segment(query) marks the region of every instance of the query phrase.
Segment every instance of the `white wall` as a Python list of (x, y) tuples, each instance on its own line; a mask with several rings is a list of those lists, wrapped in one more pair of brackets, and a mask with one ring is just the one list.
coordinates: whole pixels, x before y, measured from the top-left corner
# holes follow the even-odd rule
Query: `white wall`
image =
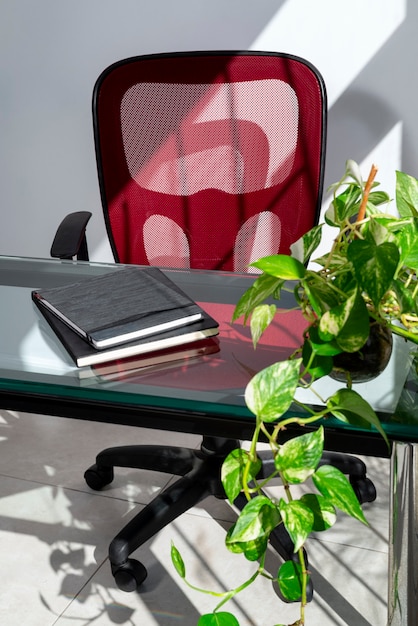
[(338, 179), (348, 156), (362, 162), (366, 173), (371, 161), (378, 161), (382, 182), (392, 186), (394, 167), (401, 167), (418, 176), (418, 127), (416, 120), (417, 82), (414, 75), (417, 52), (418, 3), (414, 0), (352, 0), (349, 4), (333, 0), (161, 0), (154, 2), (134, 0), (1, 0), (0, 5), (0, 177), (1, 203), (0, 254), (48, 256), (55, 227), (68, 211), (91, 210), (94, 215), (89, 226), (90, 256), (96, 260), (111, 260), (106, 240), (97, 183), (91, 124), (91, 94), (95, 79), (106, 66), (118, 59), (137, 54), (173, 50), (231, 48), (281, 50), (308, 57), (322, 72), (328, 86), (330, 104), (328, 154), (326, 183)]

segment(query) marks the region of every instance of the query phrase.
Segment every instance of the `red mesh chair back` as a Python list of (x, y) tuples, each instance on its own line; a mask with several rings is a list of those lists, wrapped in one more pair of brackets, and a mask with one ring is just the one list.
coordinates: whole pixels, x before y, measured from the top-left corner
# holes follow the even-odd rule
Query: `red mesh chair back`
[(94, 89), (93, 108), (96, 150), (102, 201), (109, 238), (116, 262), (222, 270), (247, 271), (247, 264), (265, 254), (289, 253), (289, 246), (318, 221), (322, 193), (326, 124), (326, 96), (323, 80), (315, 68), (304, 60), (286, 54), (242, 52), (195, 52), (151, 55), (132, 58), (111, 65), (99, 78)]

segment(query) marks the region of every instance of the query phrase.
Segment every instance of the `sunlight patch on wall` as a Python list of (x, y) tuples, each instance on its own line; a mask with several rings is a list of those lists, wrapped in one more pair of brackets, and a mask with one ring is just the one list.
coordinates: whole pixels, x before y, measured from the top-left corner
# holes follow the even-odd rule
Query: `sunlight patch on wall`
[(110, 262), (114, 262), (114, 258), (111, 249), (108, 238), (104, 237), (90, 252), (90, 259), (93, 261), (106, 262), (104, 263)]
[(252, 50), (282, 51), (302, 56), (310, 60), (322, 74), (326, 82), (330, 107), (338, 98), (402, 23), (406, 16), (406, 0), (353, 0), (342, 9), (341, 3), (333, 0), (287, 0), (252, 44)]
[(393, 127), (369, 153), (365, 159), (360, 163), (364, 178), (368, 175), (371, 165), (374, 164), (378, 167), (378, 173), (376, 179), (380, 184), (380, 189), (387, 191), (393, 199), (395, 197), (396, 179), (395, 171), (402, 168), (402, 142), (403, 122), (399, 120)]
[[(378, 189), (385, 191), (393, 198), (395, 197), (395, 188), (396, 184), (395, 173), (395, 169), (401, 169), (402, 134), (403, 124), (400, 120), (393, 127), (369, 153), (359, 164), (360, 166), (363, 178), (366, 179), (369, 173), (372, 163), (378, 167), (378, 173), (376, 179), (380, 184)], [(330, 243), (335, 235), (335, 229), (326, 225), (323, 227), (323, 237), (321, 243), (314, 256), (317, 258), (329, 251)], [(324, 222), (324, 213), (328, 207), (332, 196), (325, 191), (324, 200), (322, 205), (320, 222)], [(395, 213), (395, 206), (393, 201), (387, 208), (388, 212)], [(341, 177), (344, 172), (344, 163), (341, 163)], [(346, 158), (350, 158), (349, 154)]]

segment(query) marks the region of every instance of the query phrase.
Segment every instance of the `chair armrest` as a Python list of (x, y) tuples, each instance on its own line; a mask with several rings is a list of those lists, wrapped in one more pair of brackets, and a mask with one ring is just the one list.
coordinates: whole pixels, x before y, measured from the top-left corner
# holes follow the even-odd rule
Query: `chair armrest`
[(58, 227), (52, 244), (50, 253), (52, 257), (57, 257), (63, 259), (70, 259), (75, 257), (80, 260), (89, 260), (88, 253), (86, 236), (85, 232), (87, 224), (92, 214), (86, 211), (79, 211), (67, 215)]

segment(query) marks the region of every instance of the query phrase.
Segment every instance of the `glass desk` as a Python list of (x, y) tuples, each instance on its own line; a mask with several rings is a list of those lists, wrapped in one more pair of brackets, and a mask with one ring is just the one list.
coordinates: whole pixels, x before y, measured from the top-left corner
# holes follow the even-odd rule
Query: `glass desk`
[(250, 438), (254, 421), (244, 402), (243, 391), (253, 372), (275, 361), (278, 355), (291, 352), (289, 347), (276, 348), (265, 342), (261, 350), (254, 352), (248, 328), (230, 324), (234, 304), (252, 280), (248, 277), (225, 273), (169, 271), (169, 276), (206, 309), (220, 324), (220, 349), (217, 353), (171, 366), (150, 368), (134, 376), (120, 376), (119, 380), (107, 381), (95, 374), (94, 368), (77, 368), (33, 304), (30, 295), (32, 289), (69, 283), (118, 269), (114, 264), (92, 264), (80, 262), (0, 257), (0, 402), (4, 407), (84, 419), (117, 422), (123, 424), (216, 436)]
[[(235, 303), (253, 280), (252, 276), (215, 272), (166, 270), (170, 277), (220, 322), (219, 351), (199, 358), (146, 369), (133, 375), (122, 374), (118, 379), (104, 380), (91, 369), (77, 369), (30, 299), (31, 289), (66, 284), (118, 269), (114, 264), (105, 264), (10, 257), (0, 257), (0, 407), (9, 409), (198, 434), (210, 437), (250, 439), (253, 431), (253, 417), (246, 407), (243, 397), (245, 386), (255, 372), (292, 352), (303, 328), (303, 321), (293, 314), (284, 314), (253, 351), (249, 329), (230, 322)], [(397, 608), (415, 593), (418, 568), (416, 564), (415, 445), (418, 441), (417, 386), (412, 367), (392, 410), (378, 411), (392, 444), (393, 484), (393, 508), (398, 514), (392, 515), (390, 557), (392, 571), (390, 593), (390, 624), (397, 624)], [(390, 453), (378, 433), (353, 428), (329, 419), (325, 421), (326, 447), (337, 451), (389, 457)], [(417, 611), (415, 595), (408, 611)], [(289, 429), (286, 436), (293, 436), (297, 430)], [(283, 300), (283, 307), (291, 306), (291, 301)]]
[[(253, 430), (253, 417), (246, 407), (243, 397), (245, 386), (255, 372), (289, 354), (297, 345), (305, 322), (292, 313), (279, 316), (272, 329), (265, 334), (256, 351), (252, 346), (249, 328), (230, 322), (235, 303), (252, 281), (252, 276), (229, 273), (167, 270), (168, 275), (220, 323), (219, 352), (172, 366), (150, 368), (138, 374), (107, 381), (89, 368), (78, 369), (31, 301), (30, 294), (33, 288), (50, 287), (82, 280), (90, 276), (118, 270), (116, 265), (10, 257), (0, 257), (0, 402), (7, 408), (101, 421), (117, 421), (122, 424), (245, 439), (250, 438)], [(389, 452), (381, 437), (375, 432), (349, 427), (337, 421), (325, 421), (328, 446), (339, 451), (388, 457)], [(379, 412), (389, 439), (400, 441), (418, 441), (415, 380), (411, 378), (405, 385), (394, 412), (383, 410)], [(292, 305), (290, 297), (281, 301), (284, 307)]]

